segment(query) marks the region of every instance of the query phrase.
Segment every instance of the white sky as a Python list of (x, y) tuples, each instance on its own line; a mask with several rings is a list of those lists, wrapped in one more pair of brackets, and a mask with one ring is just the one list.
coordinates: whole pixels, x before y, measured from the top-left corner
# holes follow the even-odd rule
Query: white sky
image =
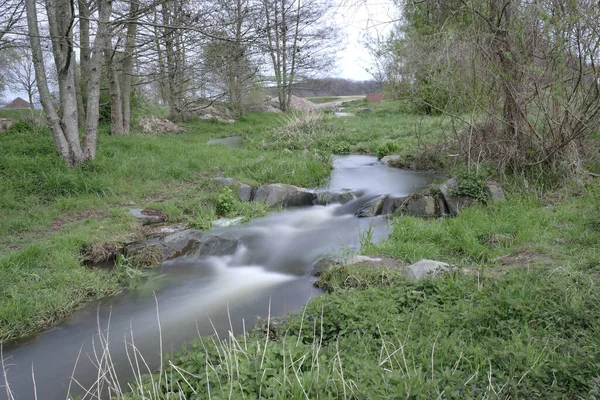
[(338, 68), (340, 73), (338, 77), (357, 80), (369, 80), (373, 78), (366, 70), (371, 62), (370, 54), (361, 43), (365, 34), (375, 35), (388, 33), (391, 28), (393, 20), (397, 18), (397, 11), (392, 0), (339, 0), (339, 5), (336, 11), (336, 20), (343, 29), (346, 36), (345, 47), (339, 54)]

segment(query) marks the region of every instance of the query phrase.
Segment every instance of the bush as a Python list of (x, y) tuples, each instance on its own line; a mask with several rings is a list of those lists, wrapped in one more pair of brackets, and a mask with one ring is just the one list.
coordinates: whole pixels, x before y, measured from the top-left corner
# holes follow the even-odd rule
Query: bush
[(387, 141), (379, 145), (379, 146), (377, 150), (377, 156), (379, 159), (383, 158), (383, 157), (394, 153), (400, 150), (400, 145), (396, 142), (391, 141)]
[(23, 120), (19, 120), (11, 125), (8, 129), (7, 132), (10, 134), (18, 134), (29, 133), (34, 131), (34, 127), (31, 123), (31, 122)]
[(457, 186), (451, 190), (451, 194), (455, 196), (464, 196), (474, 198), (480, 201), (485, 201), (486, 199), (484, 192), (484, 189), (486, 181), (490, 176), (490, 169), (485, 166), (474, 166), (476, 165), (464, 166), (465, 165), (455, 168), (454, 175), (457, 180)]
[(233, 210), (234, 206), (234, 198), (232, 189), (226, 186), (221, 192), (217, 200), (216, 207), (216, 213), (220, 216), (224, 216), (228, 214)]

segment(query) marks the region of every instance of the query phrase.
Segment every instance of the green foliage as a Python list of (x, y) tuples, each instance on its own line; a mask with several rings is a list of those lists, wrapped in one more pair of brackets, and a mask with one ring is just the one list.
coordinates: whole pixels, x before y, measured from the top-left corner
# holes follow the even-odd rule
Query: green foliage
[(342, 100), (342, 97), (324, 96), (320, 97), (314, 97), (308, 98), (306, 99), (312, 102), (312, 103), (319, 104), (327, 103)]
[(456, 168), (453, 173), (457, 180), (457, 186), (451, 189), (451, 194), (455, 196), (462, 196), (471, 197), (483, 202), (486, 200), (484, 190), (485, 184), (490, 175), (490, 169), (485, 166), (462, 165)]
[(228, 187), (224, 187), (217, 199), (216, 206), (216, 211), (217, 215), (221, 216), (225, 216), (231, 212), (234, 207), (234, 203), (235, 199), (234, 198), (232, 189)]
[(7, 132), (9, 134), (17, 134), (30, 133), (34, 131), (34, 127), (29, 121), (23, 120), (19, 120), (11, 125), (8, 129)]
[(381, 144), (380, 144), (378, 148), (377, 147), (377, 152), (376, 154), (379, 159), (383, 158), (385, 156), (393, 154), (397, 152), (400, 148), (399, 144), (396, 142), (391, 141), (387, 141)]

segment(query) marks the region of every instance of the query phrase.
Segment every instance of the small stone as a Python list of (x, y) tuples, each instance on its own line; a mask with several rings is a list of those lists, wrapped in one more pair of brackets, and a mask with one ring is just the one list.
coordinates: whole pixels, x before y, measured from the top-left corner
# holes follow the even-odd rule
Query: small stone
[(438, 261), (432, 260), (423, 259), (414, 264), (407, 267), (407, 279), (415, 281), (425, 278), (434, 277), (440, 276), (449, 272), (450, 265), (446, 263)]
[(508, 234), (504, 234), (496, 233), (494, 234), (493, 234), (487, 239), (485, 244), (496, 247), (498, 246), (510, 244), (514, 239), (513, 235)]
[(229, 239), (216, 236), (212, 236), (207, 239), (195, 244), (189, 253), (198, 256), (220, 256), (231, 255), (235, 253), (238, 247), (239, 241), (235, 239)]
[(382, 209), (387, 197), (385, 194), (384, 196), (380, 196), (373, 199), (364, 204), (355, 214), (359, 218), (367, 218), (376, 216), (381, 215)]
[(391, 162), (395, 161), (400, 160), (400, 155), (388, 155), (381, 158), (381, 162), (389, 164)]
[(404, 214), (419, 217), (438, 217), (441, 215), (437, 206), (437, 202), (435, 197), (430, 195), (413, 195), (406, 200), (403, 205), (401, 210), (402, 214)]
[(381, 214), (386, 215), (394, 213), (396, 210), (400, 209), (407, 199), (407, 197), (396, 197), (388, 196), (384, 202)]
[(484, 188), (484, 192), (489, 202), (496, 202), (505, 201), (506, 197), (505, 193), (503, 189), (497, 182), (493, 181), (487, 181)]
[(352, 265), (362, 263), (366, 263), (375, 264), (383, 262), (383, 258), (374, 258), (366, 256), (358, 255), (356, 255), (349, 259), (344, 261), (343, 264), (346, 265)]
[(320, 205), (339, 204), (344, 204), (348, 202), (357, 198), (358, 192), (349, 190), (342, 190), (344, 191), (326, 192), (321, 192), (317, 193), (316, 205)]
[(166, 218), (165, 214), (162, 211), (150, 209), (130, 209), (129, 214), (137, 219), (140, 224), (145, 225), (164, 222)]
[(447, 212), (451, 215), (458, 215), (463, 209), (471, 206), (477, 201), (475, 198), (464, 196), (456, 196), (451, 193), (457, 188), (458, 184), (456, 178), (452, 178), (439, 186), (439, 189), (447, 206)]
[(219, 184), (225, 185), (229, 185), (237, 182), (238, 181), (233, 178), (225, 177), (217, 177), (212, 179)]
[(254, 192), (254, 188), (252, 186), (242, 183), (240, 183), (240, 201), (251, 201), (253, 197)]
[(253, 201), (258, 202), (263, 202), (272, 207), (277, 206), (291, 207), (298, 206), (312, 206), (317, 196), (315, 193), (309, 190), (291, 185), (281, 184), (269, 184), (271, 185), (260, 186), (256, 191)]
[(325, 271), (333, 266), (338, 265), (340, 263), (333, 259), (326, 258), (320, 260), (314, 264), (312, 275), (319, 276)]

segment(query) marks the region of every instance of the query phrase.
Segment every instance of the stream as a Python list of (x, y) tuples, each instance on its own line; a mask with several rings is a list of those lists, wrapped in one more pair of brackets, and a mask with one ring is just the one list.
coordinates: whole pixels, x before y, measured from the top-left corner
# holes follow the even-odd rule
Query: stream
[[(287, 210), (254, 220), (244, 225), (215, 229), (213, 233), (233, 238), (244, 238), (243, 244), (233, 256), (211, 257), (182, 257), (163, 263), (142, 287), (87, 306), (54, 328), (34, 338), (3, 349), (7, 379), (15, 400), (34, 399), (33, 366), (38, 399), (65, 399), (69, 390), (71, 395), (92, 398), (84, 389), (92, 387), (98, 378), (97, 359), (102, 359), (104, 343), (108, 343), (111, 363), (122, 387), (134, 378), (128, 357), (133, 357), (132, 341), (152, 372), (159, 367), (161, 342), (163, 354), (175, 352), (185, 343), (201, 335), (217, 334), (224, 339), (232, 329), (236, 336), (255, 324), (257, 317), (280, 316), (297, 311), (313, 297), (322, 294), (313, 285), (315, 279), (312, 273), (313, 264), (326, 254), (347, 254), (360, 248), (361, 233), (369, 229), (375, 242), (389, 235), (388, 220), (382, 217), (356, 219), (354, 212), (369, 199), (378, 194), (405, 196), (427, 187), (435, 177), (431, 174), (394, 169), (377, 161), (376, 156), (336, 156), (327, 190), (360, 189), (365, 195), (344, 205), (317, 206)], [(0, 399), (7, 399), (6, 389), (0, 386)], [(148, 372), (142, 364), (142, 372)]]

